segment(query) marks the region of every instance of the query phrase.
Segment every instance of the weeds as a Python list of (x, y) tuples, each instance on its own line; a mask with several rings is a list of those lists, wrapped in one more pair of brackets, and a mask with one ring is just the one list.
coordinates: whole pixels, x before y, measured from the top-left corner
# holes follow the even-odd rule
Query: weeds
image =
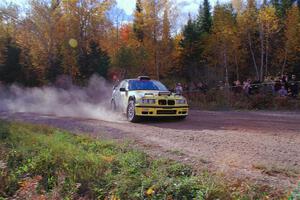
[(289, 167), (279, 166), (273, 165), (261, 164), (262, 163), (253, 165), (253, 167), (260, 170), (264, 173), (268, 175), (273, 176), (277, 174), (281, 174), (288, 177), (297, 177), (300, 173), (297, 169)]
[[(112, 142), (96, 140), (86, 137), (73, 135), (67, 132), (49, 127), (15, 123), (0, 122), (0, 159), (1, 163), (0, 172), (0, 198), (29, 199), (123, 199), (216, 199), (250, 199), (247, 192), (234, 189), (221, 178), (205, 172), (199, 175), (194, 175), (191, 167), (168, 160), (152, 160), (144, 153)], [(255, 192), (257, 199), (267, 194)]]
[(283, 98), (270, 95), (266, 94), (257, 94), (248, 96), (242, 93), (236, 94), (232, 92), (221, 91), (217, 90), (211, 90), (205, 94), (201, 93), (191, 93), (186, 95), (188, 99), (191, 106), (202, 109), (213, 110), (235, 109), (246, 110), (267, 110), (265, 109), (274, 110), (300, 110), (300, 103), (299, 99), (287, 98)]

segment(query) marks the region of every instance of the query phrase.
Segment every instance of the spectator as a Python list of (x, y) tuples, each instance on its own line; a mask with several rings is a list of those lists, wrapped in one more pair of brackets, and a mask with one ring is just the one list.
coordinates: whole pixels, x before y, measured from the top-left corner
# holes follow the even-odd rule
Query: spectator
[(234, 93), (241, 93), (243, 89), (242, 85), (241, 87), (241, 82), (238, 80), (234, 82), (234, 86), (233, 89)]
[(289, 78), (288, 74), (286, 74), (282, 76), (282, 81), (283, 83), (287, 83), (288, 81), (288, 76)]
[(286, 90), (289, 90), (289, 86), (288, 81), (289, 83), (288, 74), (284, 74), (286, 75), (283, 75), (281, 80), (281, 84), (284, 85)]
[(189, 90), (189, 85), (188, 84), (184, 84), (182, 88), (183, 88), (183, 91), (189, 91), (190, 89)]
[(272, 91), (272, 95), (275, 96), (276, 95), (275, 88), (275, 83), (274, 78), (271, 77), (270, 79), (270, 83), (269, 83)]
[(256, 80), (252, 82), (250, 86), (250, 90), (249, 93), (252, 94), (258, 94), (260, 90), (261, 84), (262, 83), (258, 80)]
[(266, 77), (263, 83), (260, 91), (262, 94), (271, 95), (275, 95), (274, 88), (274, 81), (272, 77)]
[(177, 83), (175, 89), (175, 93), (178, 95), (182, 95), (183, 93), (183, 89), (181, 85), (181, 83)]
[(282, 85), (280, 90), (278, 92), (279, 96), (281, 97), (285, 97), (289, 94), (288, 93), (286, 89), (285, 86)]
[(248, 80), (243, 82), (243, 88), (244, 92), (248, 95), (250, 94), (251, 85), (251, 81), (249, 78)]
[(291, 90), (291, 95), (293, 98), (297, 98), (299, 91), (299, 86), (297, 81), (296, 80), (296, 76), (294, 75), (292, 75), (291, 81), (289, 82), (290, 92)]
[(280, 90), (282, 85), (281, 84), (280, 80), (278, 77), (275, 79), (274, 88), (275, 93), (276, 93)]

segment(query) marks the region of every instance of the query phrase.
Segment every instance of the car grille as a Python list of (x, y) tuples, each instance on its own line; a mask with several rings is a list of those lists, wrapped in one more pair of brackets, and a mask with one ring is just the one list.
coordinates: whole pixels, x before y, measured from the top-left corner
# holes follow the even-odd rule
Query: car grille
[(173, 100), (168, 100), (168, 105), (175, 105), (175, 101)]
[(165, 100), (159, 100), (158, 103), (160, 105), (167, 105), (167, 101)]
[(157, 112), (158, 116), (160, 114), (176, 114), (176, 110), (158, 110)]
[(161, 105), (175, 105), (175, 101), (173, 100), (167, 100), (169, 101), (165, 100), (158, 100), (158, 104)]

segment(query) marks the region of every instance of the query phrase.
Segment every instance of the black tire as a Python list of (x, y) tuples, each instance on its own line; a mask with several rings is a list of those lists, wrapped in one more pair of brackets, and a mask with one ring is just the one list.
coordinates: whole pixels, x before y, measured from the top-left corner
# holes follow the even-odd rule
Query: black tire
[(132, 100), (130, 100), (127, 107), (127, 113), (126, 113), (128, 121), (131, 122), (135, 123), (140, 121), (140, 117), (136, 116), (135, 111), (135, 102)]

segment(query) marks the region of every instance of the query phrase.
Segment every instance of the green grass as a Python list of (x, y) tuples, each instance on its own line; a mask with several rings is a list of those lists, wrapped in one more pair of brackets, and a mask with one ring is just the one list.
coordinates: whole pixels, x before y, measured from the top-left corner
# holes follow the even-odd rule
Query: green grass
[(205, 172), (195, 176), (191, 167), (170, 160), (154, 160), (148, 157), (145, 153), (132, 149), (128, 146), (112, 143), (114, 142), (97, 140), (87, 137), (74, 135), (62, 130), (44, 126), (33, 125), (0, 121), (0, 199), (8, 198), (14, 195), (23, 199), (39, 198), (54, 199), (75, 199), (82, 197), (89, 199), (195, 199), (260, 199), (270, 194), (260, 188), (252, 186), (233, 186), (227, 183), (224, 179)]

